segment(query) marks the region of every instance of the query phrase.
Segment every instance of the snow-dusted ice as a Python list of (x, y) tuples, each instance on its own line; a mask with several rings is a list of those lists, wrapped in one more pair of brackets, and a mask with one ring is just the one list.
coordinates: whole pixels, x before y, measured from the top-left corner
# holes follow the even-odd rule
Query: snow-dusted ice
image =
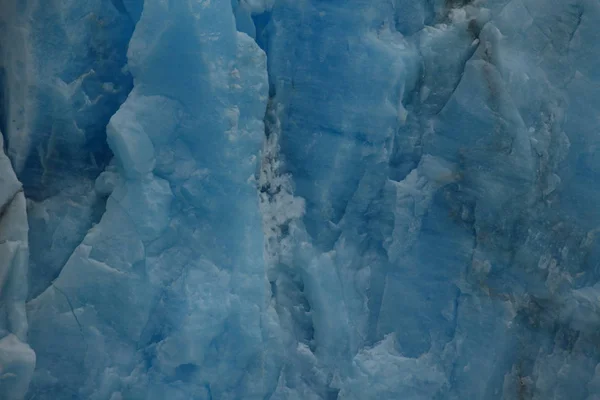
[(466, 400), (600, 400), (600, 2), (589, 0), (0, 0), (0, 400)]

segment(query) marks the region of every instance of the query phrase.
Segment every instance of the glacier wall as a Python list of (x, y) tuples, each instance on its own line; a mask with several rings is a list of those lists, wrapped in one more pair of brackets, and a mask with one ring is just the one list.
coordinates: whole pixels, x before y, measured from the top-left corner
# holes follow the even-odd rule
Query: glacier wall
[(0, 399), (184, 400), (193, 399), (600, 399), (600, 248), (599, 67), (600, 5), (596, 0), (301, 0), (146, 0), (26, 1), (0, 0), (0, 130), (3, 136), (0, 169)]
[[(24, 398), (34, 370), (36, 358), (35, 353), (27, 343), (28, 324), (26, 310), (28, 259), (28, 227), (26, 209), (26, 202), (21, 183), (17, 180), (8, 157), (2, 152), (0, 156), (0, 168), (2, 172), (0, 179), (0, 253), (2, 257), (0, 261), (0, 314), (2, 318), (0, 325), (0, 365), (2, 369), (2, 384), (0, 388), (0, 395), (7, 400), (20, 399)], [(3, 148), (4, 142), (0, 135), (0, 143)]]

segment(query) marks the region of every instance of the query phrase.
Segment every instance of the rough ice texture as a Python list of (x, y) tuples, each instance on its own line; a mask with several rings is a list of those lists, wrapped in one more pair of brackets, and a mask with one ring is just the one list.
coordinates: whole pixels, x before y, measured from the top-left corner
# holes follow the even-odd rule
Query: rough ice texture
[(20, 183), (15, 175), (9, 159), (3, 152), (4, 142), (0, 135), (0, 195), (0, 353), (0, 398), (10, 400), (18, 400), (25, 397), (35, 366), (35, 353), (27, 343), (27, 336), (28, 326), (25, 305), (27, 293), (28, 243), (27, 237), (28, 229), (25, 197)]
[(0, 1), (1, 129), (4, 137), (0, 165), (0, 398), (14, 400), (365, 399), (600, 400), (600, 114), (600, 4), (595, 0), (293, 0), (126, 0)]

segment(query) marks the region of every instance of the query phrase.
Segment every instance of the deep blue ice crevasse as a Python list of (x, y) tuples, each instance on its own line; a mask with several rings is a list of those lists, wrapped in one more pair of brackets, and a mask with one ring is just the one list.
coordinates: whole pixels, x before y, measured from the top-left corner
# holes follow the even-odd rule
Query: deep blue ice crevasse
[[(93, 181), (110, 161), (112, 154), (106, 143), (106, 123), (125, 99), (132, 86), (132, 78), (125, 68), (127, 46), (135, 25), (124, 8), (119, 8), (109, 1), (43, 3), (4, 1), (2, 5), (3, 30), (1, 63), (3, 72), (1, 125), (6, 139), (6, 150), (24, 187), (28, 207), (30, 257), (29, 280), (29, 299), (36, 297), (56, 278), (70, 255), (92, 225), (98, 222), (104, 210), (106, 198), (93, 192)], [(128, 6), (133, 6), (135, 1), (127, 1)]]

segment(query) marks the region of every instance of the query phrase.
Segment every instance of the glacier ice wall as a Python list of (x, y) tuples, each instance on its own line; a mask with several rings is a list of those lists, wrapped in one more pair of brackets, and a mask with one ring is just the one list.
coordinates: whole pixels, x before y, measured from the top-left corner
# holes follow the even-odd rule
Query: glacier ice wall
[[(27, 342), (28, 325), (26, 311), (28, 256), (28, 227), (26, 209), (26, 202), (21, 183), (17, 180), (8, 157), (1, 151), (0, 156), (0, 169), (2, 173), (0, 180), (0, 253), (2, 257), (0, 261), (0, 314), (2, 318), (0, 325), (0, 362), (2, 377), (2, 384), (0, 388), (0, 395), (3, 399), (15, 400), (24, 398), (35, 367), (35, 354)], [(4, 143), (0, 135), (0, 144), (2, 148)]]
[(0, 169), (0, 399), (184, 400), (193, 399), (600, 399), (600, 247), (599, 68), (600, 4), (594, 0), (232, 0), (146, 0), (26, 1), (0, 0), (0, 130), (3, 136)]

